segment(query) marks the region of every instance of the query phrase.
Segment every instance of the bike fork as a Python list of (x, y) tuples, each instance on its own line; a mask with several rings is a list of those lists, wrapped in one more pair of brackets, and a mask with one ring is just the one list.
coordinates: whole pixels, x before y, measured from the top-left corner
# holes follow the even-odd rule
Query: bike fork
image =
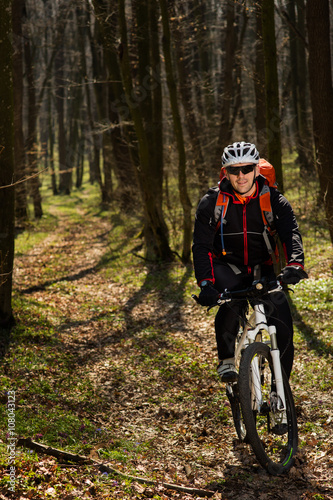
[(280, 352), (277, 345), (276, 334), (276, 326), (269, 326), (268, 329), (271, 341), (271, 354), (273, 362), (274, 372), (275, 378), (276, 390), (278, 398), (278, 405), (277, 410), (284, 410), (286, 407), (286, 403), (283, 382), (282, 370), (281, 365), (280, 356)]

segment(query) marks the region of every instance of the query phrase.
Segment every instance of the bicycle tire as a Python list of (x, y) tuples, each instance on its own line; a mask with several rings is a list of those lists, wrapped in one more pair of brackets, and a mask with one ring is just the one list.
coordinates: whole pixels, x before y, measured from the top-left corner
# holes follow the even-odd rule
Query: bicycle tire
[[(235, 429), (238, 437), (241, 442), (248, 442), (247, 439), (246, 429), (242, 414), (239, 395), (238, 383), (234, 383), (230, 384), (226, 384), (226, 394), (228, 398), (230, 405)], [(255, 322), (255, 316), (254, 311), (248, 320), (245, 321), (245, 325), (244, 327), (245, 331), (254, 328)], [(236, 342), (235, 349), (241, 338), (244, 330), (240, 329), (236, 338)], [(242, 356), (242, 352), (239, 357), (236, 361), (236, 367), (239, 372), (240, 361)]]
[[(239, 394), (242, 413), (247, 433), (247, 438), (260, 464), (272, 475), (279, 475), (287, 472), (294, 465), (298, 442), (298, 435), (295, 405), (287, 376), (283, 370), (283, 380), (286, 403), (287, 433), (280, 435), (273, 433), (271, 427), (271, 422), (278, 419), (281, 413), (275, 410), (272, 400), (272, 385), (274, 391), (274, 371), (272, 357), (268, 346), (259, 342), (254, 342), (244, 350), (239, 371)], [(263, 398), (260, 412), (256, 409), (254, 388), (259, 382)], [(252, 360), (258, 359), (261, 375), (254, 380), (255, 375), (252, 369)]]
[(226, 384), (226, 394), (228, 398), (232, 412), (232, 416), (236, 432), (238, 437), (241, 442), (247, 442), (247, 436), (246, 429), (242, 414), (240, 403), (239, 392), (237, 383), (233, 384)]

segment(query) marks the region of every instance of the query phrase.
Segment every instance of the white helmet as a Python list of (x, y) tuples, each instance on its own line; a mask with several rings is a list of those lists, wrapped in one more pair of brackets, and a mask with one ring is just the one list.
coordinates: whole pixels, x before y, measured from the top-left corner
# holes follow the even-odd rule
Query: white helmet
[(236, 164), (241, 163), (248, 163), (259, 164), (259, 153), (256, 148), (254, 144), (243, 142), (236, 142), (232, 144), (225, 147), (221, 158), (222, 160), (222, 166), (225, 167)]

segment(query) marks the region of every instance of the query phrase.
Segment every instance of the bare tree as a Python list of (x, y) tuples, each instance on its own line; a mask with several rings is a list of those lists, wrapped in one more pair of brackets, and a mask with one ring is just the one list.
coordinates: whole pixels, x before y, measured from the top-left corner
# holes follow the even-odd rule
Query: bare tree
[(0, 63), (0, 145), (2, 151), (0, 155), (0, 247), (0, 326), (8, 326), (13, 322), (13, 317), (11, 301), (12, 287), (12, 277), (14, 254), (14, 186), (12, 185), (14, 174), (14, 159), (13, 148), (14, 144), (13, 107), (12, 57), (12, 46), (10, 41), (12, 29), (11, 4), (11, 0), (0, 0), (0, 7), (1, 14), (0, 19), (0, 48), (1, 52)]
[(103, 44), (103, 60), (106, 67), (107, 77), (107, 121), (109, 128), (103, 136), (107, 135), (105, 144), (109, 151), (110, 159), (113, 158), (112, 167), (117, 180), (117, 189), (116, 196), (122, 211), (130, 211), (133, 205), (128, 203), (129, 199), (134, 200), (139, 189), (138, 185), (137, 172), (139, 168), (139, 156), (133, 123), (129, 121), (129, 109), (126, 103), (120, 70), (117, 50), (118, 46), (118, 13), (117, 0), (93, 0), (94, 11), (98, 24), (98, 30)]
[(261, 0), (262, 14), (262, 27), (264, 54), (265, 72), (266, 119), (266, 127), (268, 151), (268, 160), (274, 165), (279, 188), (283, 193), (282, 153), (281, 148), (280, 117), (279, 102), (279, 91), (277, 67), (277, 61), (274, 12), (274, 0)]
[(191, 209), (191, 204), (187, 189), (186, 170), (186, 157), (183, 133), (177, 97), (177, 89), (172, 64), (170, 41), (171, 33), (170, 35), (169, 18), (166, 0), (159, 0), (162, 14), (163, 32), (163, 44), (167, 81), (170, 97), (170, 102), (172, 111), (174, 127), (174, 131), (177, 144), (178, 154), (178, 186), (180, 195), (180, 199), (183, 210), (183, 245), (182, 260), (186, 263), (190, 261), (192, 234)]
[(27, 219), (27, 206), (26, 183), (21, 181), (23, 181), (26, 173), (25, 156), (25, 150), (23, 128), (23, 104), (24, 100), (23, 83), (23, 45), (22, 22), (24, 7), (24, 0), (13, 0), (12, 7), (13, 50), (13, 71), (14, 123), (15, 132), (14, 136), (15, 168), (15, 174), (14, 179), (17, 183), (15, 189), (16, 200), (15, 209), (16, 220), (18, 225), (22, 225)]
[(308, 0), (306, 13), (308, 34), (308, 45), (309, 57), (308, 61), (309, 69), (309, 77), (312, 107), (314, 137), (317, 157), (317, 166), (320, 183), (331, 240), (333, 243), (333, 179), (332, 156), (333, 132), (333, 97), (331, 56), (330, 39), (330, 9), (329, 0)]
[[(140, 164), (138, 174), (144, 209), (144, 232), (147, 257), (151, 259), (173, 260), (173, 254), (168, 243), (168, 230), (163, 217), (162, 206), (162, 194), (163, 164), (154, 162), (157, 153), (152, 152), (155, 134), (150, 125), (154, 122), (150, 119), (156, 115), (156, 106), (161, 106), (162, 102), (153, 101), (152, 86), (146, 84), (147, 77), (151, 78), (152, 65), (148, 13), (149, 9), (156, 9), (156, 0), (150, 0), (147, 5), (146, 0), (136, 0), (136, 19), (138, 34), (138, 66), (136, 78), (133, 86), (132, 71), (130, 62), (125, 5), (125, 0), (119, 0), (119, 20), (121, 43), (119, 54), (121, 67), (122, 79), (128, 106), (134, 125), (139, 147)], [(155, 83), (160, 86), (160, 78), (156, 78)]]

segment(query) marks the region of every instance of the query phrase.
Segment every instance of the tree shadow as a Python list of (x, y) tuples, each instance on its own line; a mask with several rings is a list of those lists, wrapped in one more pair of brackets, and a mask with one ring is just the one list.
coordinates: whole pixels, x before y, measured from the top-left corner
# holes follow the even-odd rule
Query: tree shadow
[(318, 333), (316, 333), (312, 326), (311, 326), (303, 319), (302, 314), (298, 311), (293, 303), (291, 303), (291, 307), (294, 324), (297, 325), (299, 332), (306, 342), (309, 349), (314, 350), (318, 355), (323, 356), (333, 356), (333, 347), (318, 337)]
[(7, 351), (8, 352), (11, 339), (11, 332), (14, 325), (7, 327), (0, 327), (0, 364), (1, 364), (6, 355)]
[[(46, 280), (39, 284), (35, 285), (22, 289), (17, 289), (17, 293), (28, 295), (33, 293), (37, 291), (42, 291), (47, 289), (48, 287), (58, 283), (70, 281), (78, 281), (87, 276), (96, 272), (108, 264), (108, 263), (118, 259), (117, 251), (121, 251), (124, 244), (123, 242), (112, 252), (116, 255), (112, 255), (109, 251), (105, 252), (105, 253), (95, 265), (83, 269), (76, 273), (71, 274), (55, 279)], [(103, 235), (99, 235), (99, 238), (103, 238)]]
[[(156, 302), (161, 308), (162, 313), (166, 308), (170, 316), (159, 320), (158, 317), (154, 317), (151, 324), (155, 326), (166, 327), (166, 320), (168, 320), (172, 314), (172, 319), (176, 321), (179, 329), (179, 323), (183, 323), (182, 310), (185, 301), (186, 285), (192, 273), (192, 268), (190, 265), (181, 267), (177, 272), (181, 273), (180, 280), (175, 281), (172, 277), (171, 274), (174, 269), (174, 263), (167, 264), (147, 264), (148, 272), (145, 280), (140, 289), (135, 292), (125, 304), (122, 309), (125, 314), (125, 319), (127, 324), (127, 328), (132, 330), (135, 329), (135, 325), (140, 326), (137, 322), (133, 315), (133, 311), (136, 306), (144, 303), (151, 292), (156, 293)], [(172, 329), (172, 322), (168, 321), (168, 330)]]

